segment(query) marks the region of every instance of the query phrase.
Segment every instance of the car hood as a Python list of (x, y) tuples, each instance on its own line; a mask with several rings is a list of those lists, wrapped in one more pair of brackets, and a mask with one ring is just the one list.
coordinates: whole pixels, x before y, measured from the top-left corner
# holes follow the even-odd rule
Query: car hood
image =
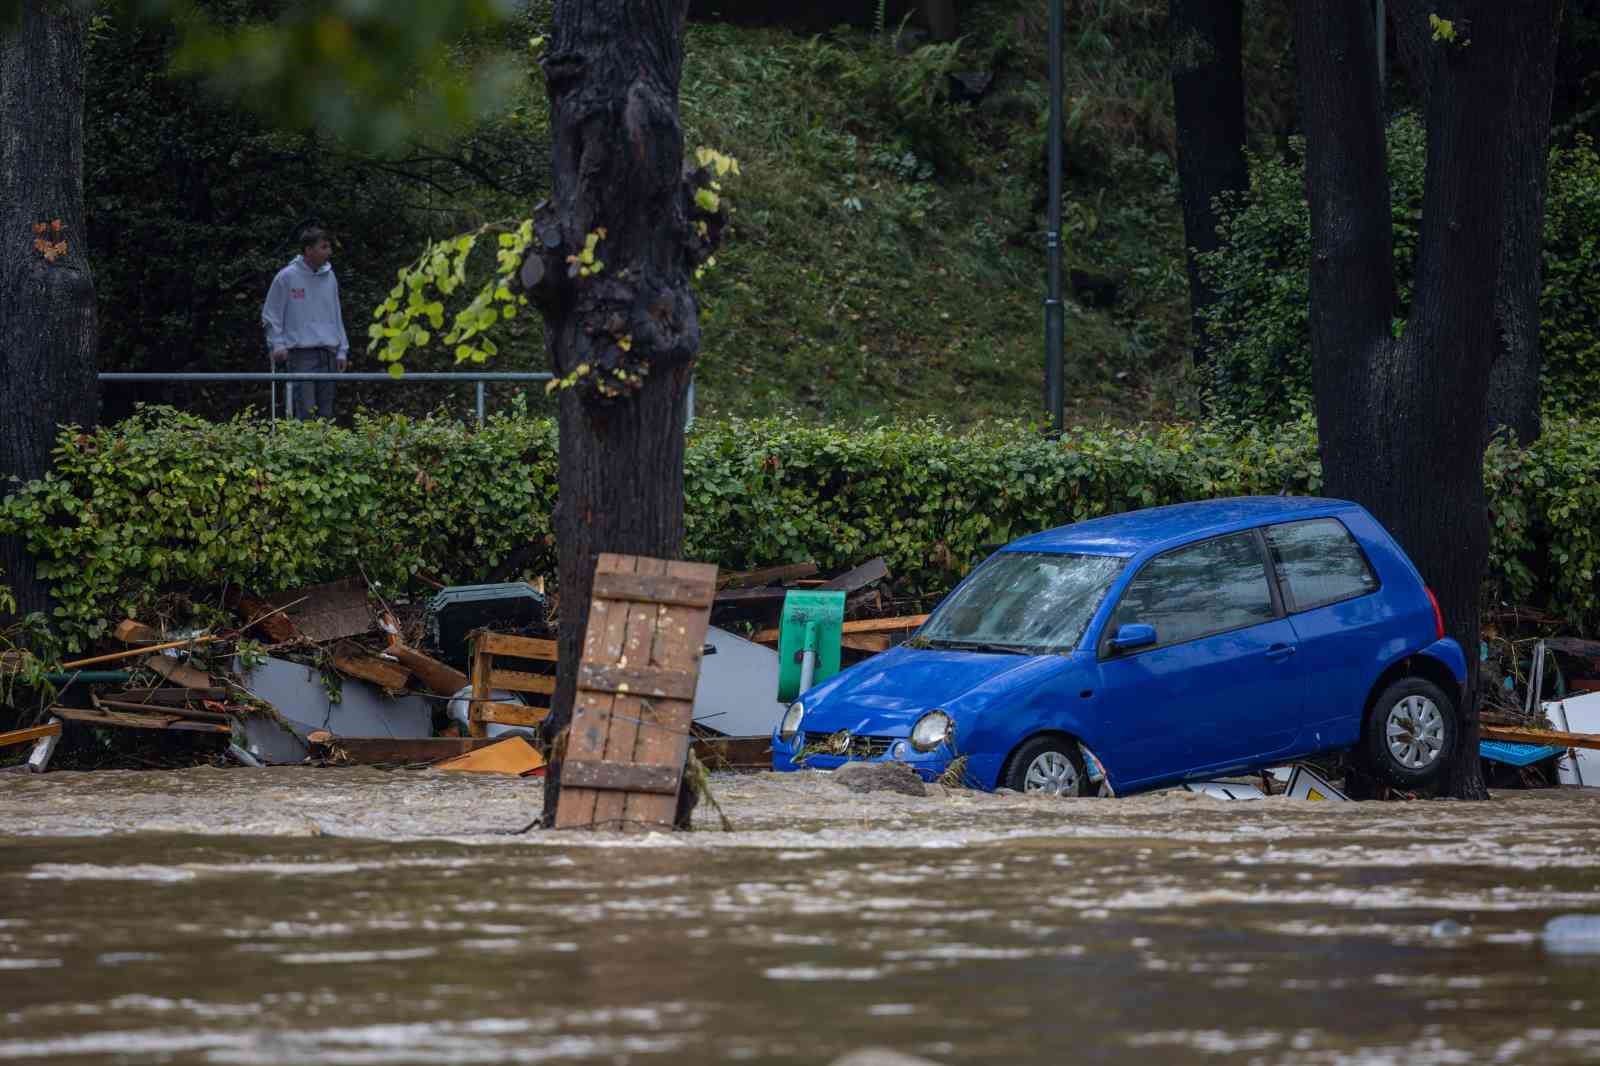
[(888, 651), (856, 666), (807, 694), (803, 729), (809, 732), (834, 732), (843, 728), (862, 735), (905, 735), (918, 717), (930, 708), (941, 708), (956, 716), (981, 710), (996, 700), (1072, 668), (1072, 659), (1061, 655), (1030, 656), (903, 648)]

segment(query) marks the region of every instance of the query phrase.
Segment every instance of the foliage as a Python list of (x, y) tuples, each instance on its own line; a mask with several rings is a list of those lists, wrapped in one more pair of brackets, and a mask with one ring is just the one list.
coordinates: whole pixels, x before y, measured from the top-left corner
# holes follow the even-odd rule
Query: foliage
[[(1311, 409), (1311, 377), (1308, 304), (1310, 235), (1302, 166), (1303, 145), (1296, 141), (1293, 158), (1252, 156), (1252, 188), (1246, 196), (1225, 198), (1220, 249), (1202, 256), (1202, 267), (1222, 296), (1206, 315), (1218, 346), (1210, 380), (1205, 383), (1214, 410), (1222, 416), (1248, 422), (1297, 418)], [(1600, 370), (1600, 275), (1592, 268), (1600, 256), (1600, 161), (1592, 143), (1580, 136), (1572, 146), (1551, 152), (1544, 237), (1544, 287), (1541, 302), (1542, 385), (1544, 406), (1552, 415), (1600, 416), (1600, 396), (1591, 385)], [(1390, 125), (1388, 143), (1400, 322), (1408, 312), (1424, 192), (1426, 135), (1416, 116), (1401, 116)]]
[[(61, 602), (52, 626), (70, 651), (103, 634), (107, 621), (142, 613), (173, 590), (212, 600), (221, 585), (268, 592), (364, 571), (389, 594), (417, 588), (417, 575), (448, 582), (477, 583), (510, 559), (513, 571), (548, 575), (555, 569), (551, 519), (558, 475), (554, 424), (518, 413), (473, 432), (446, 418), (361, 417), (348, 431), (321, 423), (265, 424), (242, 417), (220, 425), (154, 407), (114, 428), (61, 434), (54, 473), (0, 503), (0, 533), (21, 533)], [(941, 423), (888, 424), (850, 430), (773, 420), (697, 421), (685, 458), (686, 555), (738, 570), (811, 558), (827, 571), (884, 555), (901, 594), (938, 598), (992, 547), (1038, 529), (1135, 508), (1228, 495), (1318, 492), (1321, 477), (1313, 425), (1305, 420), (1236, 434), (1195, 426), (1074, 431), (1054, 442), (1015, 422), (957, 435)], [(1556, 610), (1585, 627), (1600, 623), (1600, 529), (1584, 517), (1600, 511), (1600, 430), (1576, 421), (1551, 424), (1540, 442), (1523, 451), (1497, 441), (1486, 457), (1493, 534), (1489, 593), (1498, 599)]]

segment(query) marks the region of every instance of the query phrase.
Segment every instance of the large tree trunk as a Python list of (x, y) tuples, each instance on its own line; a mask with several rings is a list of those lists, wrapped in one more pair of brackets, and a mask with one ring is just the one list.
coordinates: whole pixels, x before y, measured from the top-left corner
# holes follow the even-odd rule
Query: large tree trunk
[(1533, 191), (1508, 182), (1523, 113), (1518, 88), (1550, 54), (1545, 43), (1554, 33), (1561, 0), (1460, 0), (1439, 14), (1454, 21), (1458, 39), (1428, 42), (1427, 177), (1412, 308), (1398, 340), (1390, 328), (1395, 301), (1390, 210), (1373, 27), (1361, 8), (1340, 0), (1300, 0), (1297, 27), (1303, 115), (1307, 134), (1307, 189), (1312, 218), (1311, 323), (1317, 413), (1326, 491), (1362, 502), (1400, 540), (1439, 599), (1449, 633), (1468, 651), (1469, 677), (1459, 713), (1462, 728), (1446, 774), (1445, 792), (1462, 799), (1486, 796), (1478, 759), (1477, 650), (1480, 638), (1479, 598), (1487, 557), (1488, 531), (1482, 479), (1490, 376), (1507, 323), (1498, 292), (1507, 219)]
[[(98, 410), (95, 374), (96, 321), (93, 284), (86, 256), (82, 189), (83, 23), (71, 5), (42, 0), (22, 0), (20, 18), (0, 45), (0, 496), (8, 491), (3, 478), (37, 479), (47, 472), (59, 424), (93, 424)], [(21, 614), (46, 609), (49, 597), (19, 539), (0, 537), (0, 582), (13, 585)]]
[[(552, 47), (544, 62), (554, 133), (552, 196), (535, 211), (538, 242), (522, 268), (522, 284), (545, 315), (547, 347), (554, 373), (564, 381), (560, 404), (560, 488), (555, 519), (559, 564), (560, 670), (548, 728), (554, 737), (569, 724), (597, 554), (608, 551), (677, 559), (683, 540), (683, 436), (687, 383), (701, 341), (691, 275), (719, 240), (726, 210), (695, 202), (695, 189), (711, 181), (705, 170), (685, 169), (678, 106), (685, 0), (557, 0)], [(593, 234), (600, 270), (585, 277), (573, 261)], [(552, 820), (559, 793), (559, 757), (546, 780), (546, 822)]]
[(1212, 361), (1212, 345), (1202, 313), (1219, 298), (1215, 290), (1200, 275), (1197, 254), (1218, 248), (1216, 198), (1223, 193), (1247, 191), (1249, 176), (1244, 152), (1246, 135), (1242, 65), (1243, 37), (1243, 0), (1169, 0), (1168, 30), (1171, 50), (1171, 75), (1176, 116), (1180, 195), (1183, 208), (1192, 324), (1194, 368), (1203, 374)]
[[(1506, 206), (1496, 301), (1502, 325), (1499, 355), (1491, 372), (1487, 422), (1490, 433), (1508, 430), (1524, 445), (1537, 439), (1542, 431), (1540, 374), (1542, 366), (1540, 301), (1542, 293), (1542, 238), (1556, 54), (1559, 46), (1559, 12), (1547, 36), (1527, 43), (1532, 53), (1514, 72), (1512, 107), (1516, 116), (1505, 155), (1507, 189), (1520, 191)], [(1427, 17), (1435, 8), (1428, 0), (1390, 0), (1402, 62), (1425, 95), (1430, 85), (1432, 31)]]

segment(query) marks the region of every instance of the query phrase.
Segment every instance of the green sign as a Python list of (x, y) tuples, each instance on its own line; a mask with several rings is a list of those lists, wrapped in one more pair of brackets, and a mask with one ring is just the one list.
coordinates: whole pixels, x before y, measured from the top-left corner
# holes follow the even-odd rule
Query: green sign
[(817, 591), (808, 590), (787, 592), (780, 624), (778, 701), (786, 703), (796, 700), (803, 688), (802, 677), (807, 651), (813, 652), (814, 662), (808, 684), (815, 685), (839, 673), (843, 622), (846, 593), (841, 590)]

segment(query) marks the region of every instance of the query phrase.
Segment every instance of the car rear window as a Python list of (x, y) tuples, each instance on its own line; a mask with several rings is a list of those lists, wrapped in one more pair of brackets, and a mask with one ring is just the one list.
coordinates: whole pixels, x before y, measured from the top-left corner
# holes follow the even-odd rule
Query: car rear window
[(1278, 576), (1292, 611), (1303, 611), (1371, 593), (1380, 586), (1362, 550), (1344, 525), (1336, 519), (1326, 518), (1269, 526), (1267, 537)]
[(1129, 584), (1107, 632), (1113, 634), (1123, 624), (1142, 623), (1154, 626), (1158, 645), (1168, 645), (1271, 620), (1276, 614), (1263, 560), (1253, 532), (1221, 537), (1170, 551), (1150, 561)]

